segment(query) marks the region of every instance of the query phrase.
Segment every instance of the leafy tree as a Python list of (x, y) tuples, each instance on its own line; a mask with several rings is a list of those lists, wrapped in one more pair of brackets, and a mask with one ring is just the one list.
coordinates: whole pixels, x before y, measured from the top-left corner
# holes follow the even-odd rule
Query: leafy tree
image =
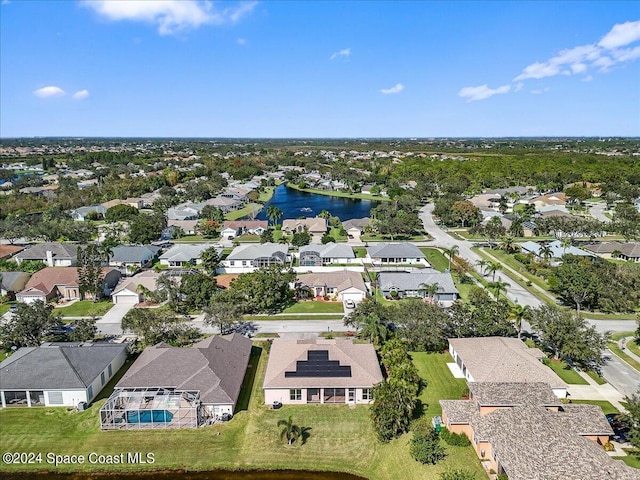
[(75, 322), (75, 326), (68, 335), (70, 341), (80, 342), (84, 342), (93, 340), (97, 334), (98, 330), (96, 323), (96, 318), (95, 317), (91, 318), (84, 318), (80, 319)]
[(97, 221), (102, 219), (102, 214), (96, 211), (89, 211), (85, 216), (86, 220), (91, 221)]
[(154, 345), (161, 342), (165, 342), (175, 346), (184, 346), (192, 343), (201, 336), (201, 332), (195, 327), (190, 324), (187, 320), (168, 311), (153, 311), (145, 309), (131, 309), (124, 317), (122, 321), (122, 327), (123, 331), (132, 332), (138, 336), (138, 348), (142, 351), (145, 347)]
[(583, 185), (578, 184), (574, 184), (574, 185), (570, 187), (565, 190), (565, 194), (572, 199), (582, 202), (590, 198), (591, 196), (591, 191)]
[(330, 235), (327, 233), (323, 234), (323, 235), (321, 240), (322, 244), (333, 243), (335, 243), (335, 238)]
[(479, 223), (482, 219), (482, 215), (479, 209), (467, 200), (460, 200), (455, 202), (454, 202), (451, 208), (451, 213), (455, 222), (463, 227)]
[(206, 238), (215, 238), (219, 236), (219, 229), (220, 225), (217, 221), (204, 219), (199, 222), (198, 227), (199, 232)]
[(310, 243), (312, 237), (310, 233), (309, 234), (306, 230), (302, 232), (296, 232), (292, 235), (291, 244), (298, 247), (302, 246), (307, 245)]
[(477, 478), (474, 472), (468, 470), (460, 469), (454, 470), (448, 470), (444, 472), (440, 473), (439, 480), (476, 480)]
[(604, 362), (602, 354), (610, 337), (609, 332), (602, 334), (598, 333), (594, 326), (590, 326), (581, 316), (548, 305), (544, 305), (530, 311), (530, 323), (533, 330), (538, 336), (543, 344), (553, 352), (555, 358), (565, 359), (587, 369), (599, 368)]
[(629, 441), (636, 449), (640, 449), (640, 388), (637, 392), (630, 396), (625, 397), (626, 408), (627, 412), (623, 417), (623, 420), (629, 428)]
[(138, 244), (148, 244), (154, 241), (158, 240), (162, 231), (166, 228), (166, 219), (162, 213), (153, 213), (148, 215), (139, 215), (135, 222), (131, 222), (129, 236), (131, 243)]
[(216, 279), (200, 272), (195, 273), (189, 273), (182, 275), (179, 289), (184, 303), (188, 310), (199, 310), (208, 306), (212, 297), (215, 294), (217, 287)]
[(484, 290), (478, 289), (470, 298), (470, 302), (456, 301), (449, 309), (449, 320), (447, 326), (447, 334), (451, 337), (465, 338), (470, 337), (501, 336), (515, 336), (515, 330), (509, 319), (510, 310), (509, 305), (504, 299), (492, 300)]
[(260, 237), (260, 242), (261, 244), (268, 243), (273, 243), (274, 241), (273, 231), (271, 229), (267, 228), (268, 229), (264, 230)]
[(104, 274), (102, 266), (105, 259), (104, 253), (98, 245), (94, 244), (90, 244), (83, 248), (78, 246), (77, 255), (77, 266), (79, 282), (79, 292), (82, 299), (85, 299), (86, 294), (90, 294), (94, 301), (98, 301), (104, 290)]
[(0, 343), (6, 350), (13, 346), (18, 347), (36, 347), (40, 345), (52, 331), (62, 328), (62, 322), (59, 316), (52, 315), (53, 307), (39, 300), (30, 304), (18, 303), (16, 313), (11, 318), (0, 322)]
[(212, 246), (203, 251), (200, 256), (201, 260), (201, 264), (207, 273), (215, 275), (217, 269), (221, 262), (221, 258), (217, 248)]
[(205, 205), (201, 210), (199, 216), (204, 219), (211, 220), (217, 222), (220, 226), (224, 221), (224, 215), (223, 211), (219, 208), (215, 207), (211, 205)]
[(291, 271), (282, 272), (280, 265), (273, 265), (260, 268), (256, 272), (240, 274), (237, 279), (231, 281), (229, 293), (237, 301), (246, 304), (246, 313), (279, 313), (293, 303), (293, 292), (288, 284), (295, 282), (295, 273)]
[(551, 290), (558, 294), (563, 301), (574, 303), (579, 315), (582, 305), (593, 305), (599, 293), (599, 289), (601, 285), (600, 277), (592, 267), (590, 259), (570, 259), (565, 256), (562, 264), (554, 269), (549, 279), (549, 285)]
[(105, 219), (107, 222), (126, 221), (130, 221), (134, 220), (138, 217), (139, 213), (138, 209), (130, 205), (124, 204), (116, 205), (108, 209), (105, 215)]
[(431, 429), (430, 431), (419, 430), (414, 432), (410, 444), (410, 452), (413, 458), (417, 461), (424, 464), (435, 464), (446, 457), (445, 449), (440, 443), (439, 435), (435, 430)]
[[(228, 299), (217, 299), (215, 295), (210, 304), (204, 309), (205, 315), (203, 322), (208, 325), (217, 327), (221, 335), (233, 330), (233, 327), (242, 320), (241, 307)], [(223, 295), (217, 295), (221, 297)]]
[(399, 336), (407, 341), (412, 351), (423, 351), (434, 352), (443, 351), (447, 346), (447, 325), (450, 318), (438, 306), (424, 302), (419, 299), (406, 299), (387, 308), (392, 309), (392, 316), (397, 319), (396, 324)]
[(389, 333), (388, 325), (391, 320), (391, 311), (374, 301), (369, 299), (357, 304), (356, 308), (346, 317), (344, 321), (345, 325), (354, 327), (359, 333), (361, 337), (369, 340), (376, 345), (381, 343), (389, 337)]
[(417, 208), (409, 202), (405, 201), (406, 194), (394, 202), (384, 202), (375, 207), (371, 212), (375, 229), (382, 235), (390, 236), (392, 240), (397, 236), (407, 236), (412, 234), (421, 228), (421, 223), (417, 215)]

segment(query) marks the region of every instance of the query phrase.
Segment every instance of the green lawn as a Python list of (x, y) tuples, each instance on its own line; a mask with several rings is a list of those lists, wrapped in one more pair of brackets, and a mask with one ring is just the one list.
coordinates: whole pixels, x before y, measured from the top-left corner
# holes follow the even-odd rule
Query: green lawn
[(3, 303), (5, 304), (0, 304), (0, 316), (4, 315), (5, 313), (9, 311), (11, 304), (12, 303)]
[(636, 370), (640, 371), (640, 363), (622, 351), (616, 342), (609, 342), (608, 347), (611, 351), (623, 360)]
[(430, 417), (436, 415), (441, 415), (442, 411), (438, 400), (443, 399), (461, 399), (463, 395), (467, 392), (467, 388), (465, 379), (455, 379), (447, 366), (447, 363), (454, 363), (453, 358), (447, 353), (434, 353), (416, 352), (411, 354), (412, 359), (418, 370), (419, 376), (426, 381), (427, 387), (423, 389), (419, 397), (424, 409), (424, 414)]
[(623, 457), (611, 457), (618, 460), (622, 460), (624, 463), (633, 468), (640, 469), (640, 456), (637, 450), (631, 449), (622, 449), (628, 454)]
[(309, 316), (310, 315), (290, 314), (284, 315), (247, 315), (243, 316), (245, 321), (275, 321), (298, 320), (339, 320), (343, 318), (343, 314), (321, 314)]
[(584, 372), (596, 382), (600, 385), (603, 385), (607, 383), (605, 379), (601, 377), (598, 373), (592, 370), (591, 370)]
[(562, 380), (568, 384), (588, 385), (588, 382), (583, 378), (573, 369), (568, 366), (564, 361), (560, 361), (552, 359), (548, 359), (544, 361), (545, 365), (549, 366)]
[(344, 309), (342, 302), (329, 302), (310, 300), (312, 301), (306, 301), (298, 302), (292, 306), (284, 310), (284, 314), (305, 313), (343, 313)]
[(356, 258), (365, 258), (366, 256), (366, 248), (364, 247), (353, 247), (354, 254), (356, 255)]
[[(0, 414), (3, 433), (0, 437), (0, 451), (54, 452), (58, 454), (115, 454), (128, 451), (153, 452), (156, 459), (154, 465), (100, 465), (101, 470), (185, 469), (196, 471), (219, 469), (301, 469), (348, 472), (375, 480), (438, 480), (440, 473), (448, 469), (462, 468), (472, 470), (482, 479), (483, 470), (472, 447), (446, 447), (448, 457), (437, 465), (421, 465), (410, 457), (408, 446), (410, 433), (387, 444), (378, 443), (371, 426), (368, 406), (359, 406), (353, 409), (345, 405), (285, 406), (276, 412), (263, 405), (262, 382), (267, 359), (263, 349), (254, 349), (244, 388), (238, 403), (239, 410), (230, 422), (200, 429), (123, 431), (99, 431), (98, 411), (104, 400), (99, 401), (84, 412), (69, 411), (65, 408), (3, 409)], [(429, 385), (421, 397), (433, 403), (437, 392), (451, 392), (449, 382), (442, 372), (443, 361), (437, 356), (416, 360)], [(290, 416), (298, 426), (310, 427), (309, 436), (305, 444), (297, 443), (288, 448), (280, 439), (277, 422)], [(92, 470), (96, 466), (86, 464), (44, 468), (51, 471)], [(42, 465), (2, 465), (0, 471), (11, 471), (43, 469)]]
[(98, 302), (94, 302), (91, 300), (86, 300), (82, 301), (78, 301), (69, 306), (54, 309), (54, 313), (59, 313), (64, 317), (82, 317), (101, 316), (111, 309), (114, 304), (110, 300), (106, 300)]
[(239, 210), (234, 210), (229, 212), (224, 215), (225, 219), (230, 221), (237, 220), (248, 215), (254, 208), (257, 211), (259, 211), (263, 208), (263, 204), (253, 203), (249, 203), (243, 208)]
[(420, 248), (426, 257), (427, 261), (431, 264), (432, 268), (433, 268), (441, 272), (443, 272), (448, 268), (449, 262), (448, 258), (438, 249), (434, 248)]
[(610, 414), (616, 414), (620, 413), (610, 402), (603, 400), (572, 400), (571, 403), (574, 404), (587, 404), (596, 405), (600, 407), (605, 415)]

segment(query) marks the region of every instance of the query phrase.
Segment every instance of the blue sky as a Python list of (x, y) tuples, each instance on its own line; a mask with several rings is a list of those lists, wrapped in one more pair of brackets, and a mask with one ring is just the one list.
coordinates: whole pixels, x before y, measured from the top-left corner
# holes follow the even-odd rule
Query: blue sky
[(387, 2), (291, 1), (287, 2), (121, 1), (2, 1), (0, 8), (0, 136), (363, 137), (508, 136), (640, 136), (640, 1), (506, 2)]

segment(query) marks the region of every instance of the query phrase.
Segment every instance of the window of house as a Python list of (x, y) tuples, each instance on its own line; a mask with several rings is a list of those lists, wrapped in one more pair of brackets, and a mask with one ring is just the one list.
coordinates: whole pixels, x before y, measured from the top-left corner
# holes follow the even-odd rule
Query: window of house
[(290, 389), (290, 400), (293, 401), (301, 401), (302, 399), (302, 390), (300, 389)]
[(101, 372), (100, 379), (101, 377), (101, 384), (104, 385), (105, 383), (105, 376), (104, 372)]
[(365, 400), (372, 400), (372, 396), (371, 389), (369, 388), (363, 388), (362, 391), (362, 399)]
[(87, 400), (89, 400), (90, 401), (93, 397), (93, 390), (92, 386), (89, 386), (88, 391), (88, 396)]
[(110, 363), (108, 366), (108, 376), (111, 377), (112, 375), (112, 366)]

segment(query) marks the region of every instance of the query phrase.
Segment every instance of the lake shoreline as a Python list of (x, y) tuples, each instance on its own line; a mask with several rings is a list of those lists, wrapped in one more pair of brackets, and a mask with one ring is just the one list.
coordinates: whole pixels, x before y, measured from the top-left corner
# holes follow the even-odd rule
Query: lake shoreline
[(376, 202), (383, 201), (391, 201), (390, 197), (385, 197), (368, 194), (358, 193), (350, 193), (327, 190), (323, 190), (307, 188), (301, 188), (290, 182), (285, 187), (301, 192), (313, 194), (329, 196), (339, 198), (343, 198), (355, 200), (367, 200)]

